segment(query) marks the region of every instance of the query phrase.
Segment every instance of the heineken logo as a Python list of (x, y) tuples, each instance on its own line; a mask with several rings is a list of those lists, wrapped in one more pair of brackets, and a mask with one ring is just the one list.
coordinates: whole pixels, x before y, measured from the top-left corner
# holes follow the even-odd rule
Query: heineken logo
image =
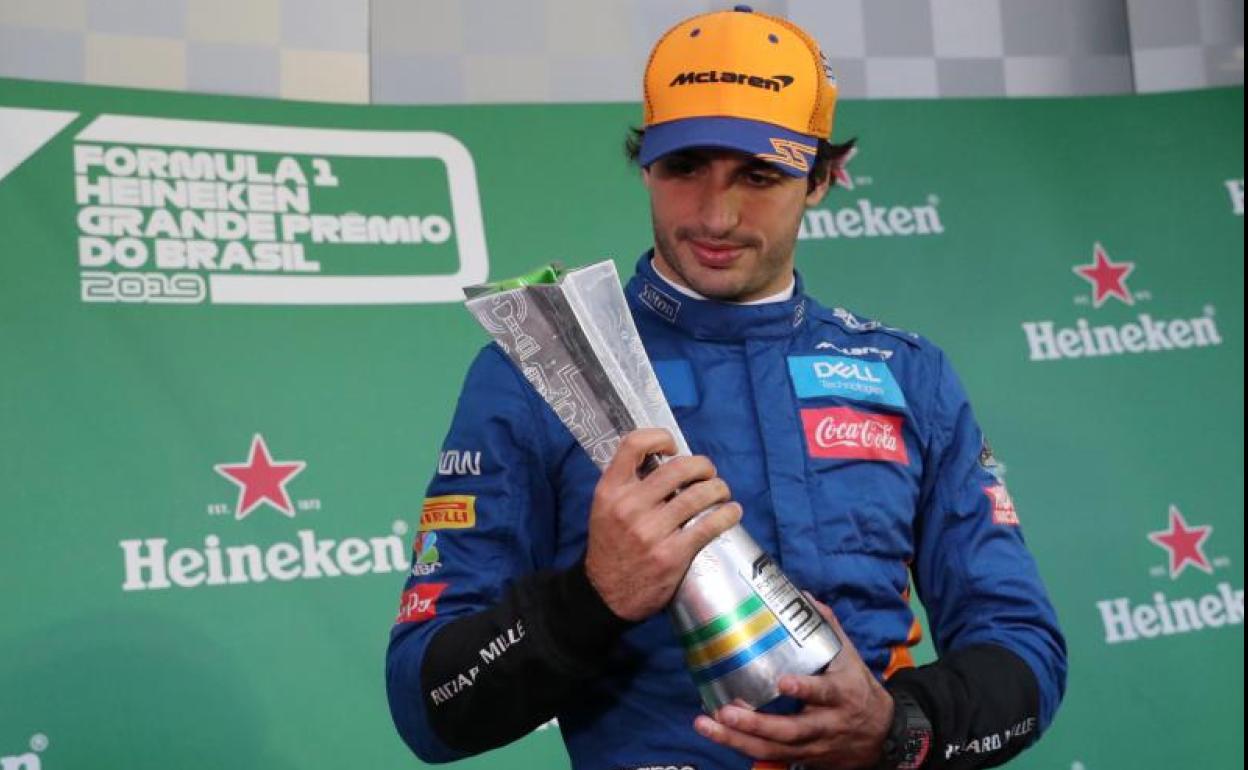
[(1168, 555), (1168, 572), (1171, 579), (1178, 578), (1189, 565), (1211, 575), (1214, 568), (1205, 553), (1203, 546), (1213, 530), (1212, 526), (1189, 526), (1178, 507), (1172, 504), (1169, 508), (1169, 525), (1167, 529), (1148, 533), (1148, 539), (1166, 551)]
[(404, 542), (398, 534), (370, 537), (322, 538), (312, 528), (297, 531), (295, 540), (283, 540), (263, 546), (252, 543), (224, 544), (217, 535), (207, 535), (200, 545), (171, 546), (169, 538), (159, 537), (121, 540), (119, 544), (124, 556), (123, 592), (178, 588), (187, 589), (208, 586), (232, 586), (270, 581), (281, 582), (324, 578), (355, 577), (370, 574), (385, 574), (409, 569)]
[(884, 237), (938, 235), (945, 231), (939, 214), (937, 198), (931, 197), (925, 205), (879, 205), (866, 198), (860, 198), (851, 205), (834, 210), (819, 208), (810, 209), (803, 216), (798, 237), (802, 240), (811, 240), (845, 238), (850, 239)]
[[(359, 576), (425, 569), (431, 572), (441, 566), (433, 538), (409, 560), (404, 538), (410, 529), (404, 521), (394, 521), (390, 533), (366, 537), (321, 537), (311, 528), (298, 529), (292, 538), (261, 543), (209, 533), (195, 544), (179, 544), (165, 536), (136, 537), (119, 540), (123, 563), (122, 592), (213, 586), (232, 586), (256, 583)], [(266, 507), (282, 515), (268, 523), (296, 517), (297, 513), (320, 513), (323, 505), (318, 497), (294, 498), (287, 485), (309, 466), (305, 460), (276, 459), (262, 433), (254, 433), (244, 460), (215, 464), (212, 469), (237, 487), (236, 503), (211, 502), (205, 508), (211, 519), (241, 522)], [(257, 532), (244, 523), (238, 532)]]
[(1087, 319), (1078, 318), (1073, 326), (1057, 327), (1053, 321), (1025, 322), (1022, 327), (1027, 337), (1031, 361), (1055, 360), (1070, 358), (1116, 356), (1120, 355), (1185, 349), (1220, 345), (1222, 341), (1211, 306), (1201, 317), (1172, 319), (1156, 318), (1148, 314), (1139, 314), (1131, 321), (1120, 324), (1091, 325)]
[(311, 128), (101, 115), (77, 135), (72, 150), (72, 194), (76, 215), (80, 300), (86, 303), (300, 305), (401, 304), (461, 301), (461, 286), (485, 281), (488, 265), (474, 163), (465, 145), (447, 134)]
[(218, 464), (214, 466), (215, 471), (238, 486), (238, 499), (235, 509), (235, 520), (241, 520), (262, 504), (266, 504), (288, 517), (294, 518), (295, 510), (286, 488), (287, 484), (307, 466), (304, 461), (277, 462), (273, 460), (263, 436), (257, 433), (252, 438), (248, 459), (242, 462)]
[[(1135, 601), (1126, 596), (1099, 601), (1095, 604), (1102, 620), (1107, 645), (1242, 625), (1244, 620), (1244, 591), (1224, 580), (1198, 594), (1181, 596), (1156, 591), (1147, 600)], [(1146, 533), (1147, 539), (1165, 553), (1166, 564), (1153, 567), (1149, 573), (1156, 578), (1180, 579), (1189, 566), (1209, 576), (1231, 564), (1227, 557), (1210, 557), (1204, 549), (1214, 530), (1212, 525), (1190, 524), (1177, 505), (1171, 504), (1167, 513), (1167, 524), (1164, 528)]]
[(835, 186), (850, 190), (855, 189), (855, 180), (848, 167), (850, 163), (858, 154), (858, 148), (855, 144), (842, 158), (840, 162), (833, 167), (833, 173)]
[(36, 733), (29, 738), (29, 750), (17, 755), (5, 756), (0, 756), (0, 770), (41, 770), (43, 766), (40, 755), (49, 748), (49, 741), (46, 735), (42, 733)]
[[(810, 208), (803, 214), (798, 235), (799, 240), (850, 239), (887, 237), (912, 237), (942, 235), (945, 231), (939, 208), (940, 198), (930, 193), (923, 202), (880, 202), (864, 196), (847, 203), (840, 203), (842, 197), (834, 193), (829, 195), (823, 207)], [(875, 180), (869, 175), (853, 175), (848, 164), (860, 154), (856, 146), (832, 170), (835, 185), (848, 191), (871, 187)]]
[(1244, 216), (1244, 182), (1242, 178), (1225, 180), (1224, 184), (1229, 197), (1232, 211), (1236, 216)]
[(1100, 308), (1111, 296), (1128, 305), (1134, 305), (1134, 299), (1126, 287), (1126, 279), (1135, 269), (1135, 263), (1125, 261), (1118, 263), (1111, 262), (1100, 243), (1095, 243), (1093, 262), (1087, 265), (1077, 265), (1072, 268), (1073, 272), (1088, 281), (1093, 289), (1093, 308)]
[(1242, 626), (1244, 617), (1244, 592), (1242, 588), (1236, 589), (1228, 582), (1220, 582), (1213, 590), (1198, 596), (1172, 598), (1159, 591), (1149, 601), (1135, 603), (1125, 597), (1096, 602), (1104, 625), (1106, 644), (1115, 644), (1233, 626)]
[[(1199, 314), (1176, 317), (1166, 317), (1150, 312), (1138, 312), (1126, 318), (1078, 318), (1064, 324), (1055, 320), (1024, 321), (1021, 326), (1028, 345), (1029, 361), (1041, 361), (1118, 356), (1219, 346), (1223, 341), (1217, 322), (1215, 306), (1205, 305)], [(1136, 272), (1136, 262), (1112, 258), (1100, 242), (1093, 244), (1091, 261), (1071, 266), (1072, 273), (1086, 282), (1091, 294), (1075, 296), (1075, 305), (1090, 306), (1094, 312), (1105, 312), (1121, 306), (1133, 308), (1153, 300), (1151, 291), (1132, 291), (1127, 282)]]

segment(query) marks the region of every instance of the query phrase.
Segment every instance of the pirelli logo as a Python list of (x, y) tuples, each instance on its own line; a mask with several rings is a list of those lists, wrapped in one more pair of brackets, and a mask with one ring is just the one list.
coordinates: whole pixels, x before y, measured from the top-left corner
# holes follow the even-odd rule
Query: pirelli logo
[(474, 527), (476, 522), (475, 496), (465, 495), (446, 495), (441, 496), (425, 498), (422, 510), (419, 531), (423, 532), (446, 529), (465, 529)]

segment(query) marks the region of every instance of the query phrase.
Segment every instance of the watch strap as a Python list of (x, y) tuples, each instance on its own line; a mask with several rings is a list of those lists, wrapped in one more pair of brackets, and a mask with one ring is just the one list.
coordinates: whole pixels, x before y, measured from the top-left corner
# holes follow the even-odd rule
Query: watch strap
[(933, 740), (933, 732), (930, 721), (914, 698), (903, 692), (893, 691), (894, 707), (893, 719), (885, 738), (882, 756), (874, 770), (919, 770), (928, 757)]

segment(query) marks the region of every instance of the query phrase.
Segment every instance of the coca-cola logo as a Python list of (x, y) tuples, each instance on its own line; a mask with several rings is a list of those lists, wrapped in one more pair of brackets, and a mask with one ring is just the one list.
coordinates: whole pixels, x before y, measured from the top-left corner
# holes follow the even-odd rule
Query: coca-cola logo
[(823, 418), (817, 426), (815, 440), (820, 447), (864, 447), (880, 449), (892, 452), (896, 452), (898, 443), (893, 426), (883, 421), (868, 418), (858, 422), (844, 422), (830, 416)]
[(902, 431), (904, 417), (869, 413), (846, 407), (802, 410), (801, 415), (810, 455), (817, 458), (858, 459), (895, 462), (908, 464), (908, 455)]

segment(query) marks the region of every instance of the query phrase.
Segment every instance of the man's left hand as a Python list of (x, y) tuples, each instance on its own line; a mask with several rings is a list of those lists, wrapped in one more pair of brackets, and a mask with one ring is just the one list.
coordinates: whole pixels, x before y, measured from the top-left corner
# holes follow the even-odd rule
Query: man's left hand
[(865, 665), (829, 607), (815, 601), (820, 612), (836, 631), (845, 646), (824, 672), (814, 676), (785, 675), (779, 682), (780, 693), (804, 701), (804, 708), (794, 715), (769, 715), (732, 705), (720, 708), (714, 717), (698, 716), (693, 726), (701, 735), (756, 759), (799, 762), (812, 770), (847, 770), (874, 766), (881, 757), (884, 740), (892, 722), (893, 699)]

